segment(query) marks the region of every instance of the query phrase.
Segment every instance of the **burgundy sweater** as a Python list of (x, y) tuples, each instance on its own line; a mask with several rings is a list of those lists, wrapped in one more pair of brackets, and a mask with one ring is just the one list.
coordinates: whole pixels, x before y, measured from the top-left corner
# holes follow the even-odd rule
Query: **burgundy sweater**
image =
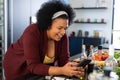
[[(37, 24), (33, 24), (29, 26), (25, 29), (25, 30), (21, 37), (15, 42), (12, 44), (11, 44), (6, 53), (4, 57), (3, 63), (4, 73), (5, 71), (5, 76), (6, 80), (15, 80), (17, 78), (25, 75), (31, 73), (39, 75), (49, 75), (48, 72), (50, 66), (48, 65), (43, 64), (43, 59), (44, 61), (45, 54), (47, 50), (47, 35), (46, 31), (44, 31), (38, 28)], [(61, 40), (57, 42), (55, 42), (55, 59), (54, 64), (57, 64), (58, 66), (62, 66), (66, 64), (69, 60), (70, 56), (69, 54), (69, 50), (68, 45), (69, 47), (67, 35), (64, 35)]]

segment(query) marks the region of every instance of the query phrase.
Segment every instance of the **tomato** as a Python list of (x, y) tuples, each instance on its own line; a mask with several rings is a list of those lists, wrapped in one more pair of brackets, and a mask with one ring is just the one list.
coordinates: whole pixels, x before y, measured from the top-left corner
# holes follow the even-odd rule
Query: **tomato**
[(103, 60), (103, 61), (107, 59), (109, 57), (106, 55), (102, 55), (101, 59)]
[(94, 59), (97, 60), (101, 61), (102, 59), (101, 60), (101, 55), (100, 55), (96, 53), (95, 55), (94, 53)]
[(104, 52), (102, 55), (101, 59), (103, 60), (103, 61), (107, 59), (109, 55), (107, 52)]
[(105, 53), (104, 53), (101, 55), (100, 55), (97, 53), (94, 54), (94, 60), (103, 61), (107, 59), (109, 55), (106, 51)]

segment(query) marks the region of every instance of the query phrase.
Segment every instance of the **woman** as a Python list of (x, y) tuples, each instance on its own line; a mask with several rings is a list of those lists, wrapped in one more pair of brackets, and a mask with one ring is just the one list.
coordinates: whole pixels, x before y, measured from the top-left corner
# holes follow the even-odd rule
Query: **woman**
[(20, 38), (15, 42), (11, 44), (6, 53), (3, 62), (3, 64), (5, 75), (6, 80), (19, 80), (17, 79), (25, 80), (31, 77), (38, 75), (45, 75), (43, 76), (50, 75), (58, 75), (75, 76), (82, 76), (84, 73), (84, 69), (80, 67), (76, 67), (77, 65), (77, 64), (73, 62), (69, 62), (70, 55), (68, 46), (69, 46), (68, 42), (68, 38), (66, 34), (66, 30), (68, 27), (72, 22), (75, 15), (70, 5), (64, 4), (62, 2), (58, 1), (50, 1), (45, 3), (44, 3), (37, 13), (37, 23), (29, 25), (25, 30)]

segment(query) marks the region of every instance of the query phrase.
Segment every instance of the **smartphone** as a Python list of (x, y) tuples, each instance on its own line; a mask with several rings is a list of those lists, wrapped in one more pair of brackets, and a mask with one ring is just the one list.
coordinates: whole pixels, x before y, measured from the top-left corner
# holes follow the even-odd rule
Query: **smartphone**
[(90, 63), (91, 61), (91, 59), (84, 59), (80, 61), (77, 66), (80, 67), (84, 67)]

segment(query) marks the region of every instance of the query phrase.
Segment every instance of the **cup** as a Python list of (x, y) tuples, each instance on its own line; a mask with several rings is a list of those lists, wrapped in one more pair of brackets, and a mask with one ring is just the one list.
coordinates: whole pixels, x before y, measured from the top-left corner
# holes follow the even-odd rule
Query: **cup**
[(91, 22), (90, 17), (89, 19), (88, 17), (87, 22)]
[(101, 18), (101, 23), (104, 23), (104, 18)]
[(84, 22), (84, 18), (81, 18), (80, 22)]
[(85, 37), (88, 37), (89, 36), (89, 32), (87, 31), (85, 31)]
[(95, 23), (97, 23), (97, 19), (95, 17), (94, 22)]

